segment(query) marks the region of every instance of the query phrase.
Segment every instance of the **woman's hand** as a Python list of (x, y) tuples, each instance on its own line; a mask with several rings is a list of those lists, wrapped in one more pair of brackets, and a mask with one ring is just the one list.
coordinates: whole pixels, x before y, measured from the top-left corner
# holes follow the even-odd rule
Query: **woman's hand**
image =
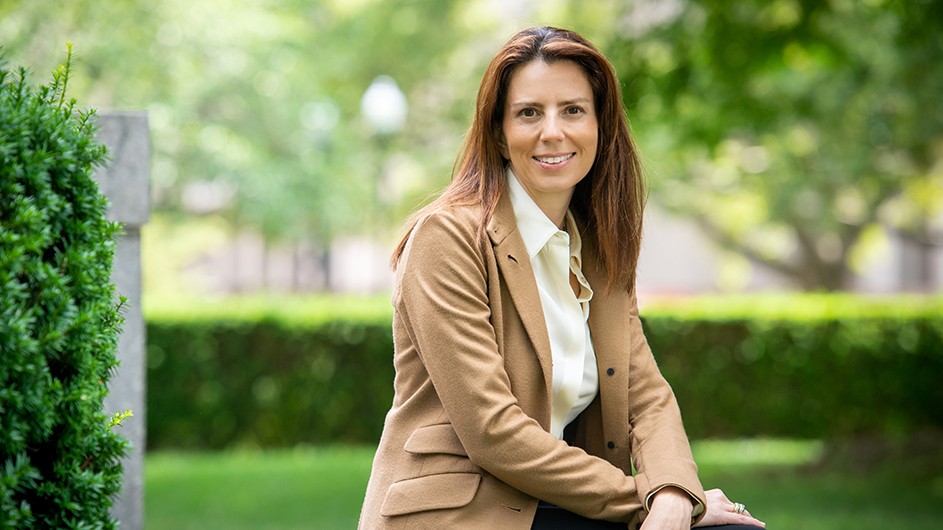
[(692, 513), (694, 506), (691, 496), (679, 488), (673, 487), (665, 487), (656, 493), (652, 501), (650, 510), (642, 525), (640, 530), (686, 530), (691, 528)]
[(737, 505), (728, 499), (724, 493), (719, 489), (713, 489), (705, 492), (707, 504), (707, 514), (694, 526), (698, 527), (722, 525), (727, 524), (735, 524), (752, 525), (765, 528), (765, 523), (756, 519), (746, 510), (741, 505), (742, 513), (736, 513)]

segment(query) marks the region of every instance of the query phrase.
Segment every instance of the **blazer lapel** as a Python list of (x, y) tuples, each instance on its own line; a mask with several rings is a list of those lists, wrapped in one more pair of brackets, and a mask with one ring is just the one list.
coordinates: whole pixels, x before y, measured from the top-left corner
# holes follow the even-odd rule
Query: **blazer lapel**
[(531, 341), (541, 366), (546, 387), (549, 392), (552, 387), (552, 356), (549, 338), (533, 271), (526, 248), (518, 230), (515, 215), (508, 194), (504, 193), (500, 198), (487, 230), (492, 243), (499, 270), (504, 277), (504, 284), (510, 293), (514, 307), (522, 322)]

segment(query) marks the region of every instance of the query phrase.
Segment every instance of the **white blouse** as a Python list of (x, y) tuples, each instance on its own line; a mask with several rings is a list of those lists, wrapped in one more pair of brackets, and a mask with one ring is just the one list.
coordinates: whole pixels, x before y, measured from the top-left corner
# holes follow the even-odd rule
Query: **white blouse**
[[(567, 211), (565, 218), (565, 231), (560, 229), (544, 214), (508, 168), (507, 174), (508, 189), (519, 230), (530, 258), (538, 289), (551, 346), (552, 360), (552, 400), (551, 433), (562, 440), (564, 428), (590, 404), (598, 392), (598, 374), (595, 355), (588, 324), (589, 306), (593, 291), (581, 271), (581, 239), (571, 212)], [(575, 295), (570, 283), (571, 271), (579, 282), (579, 294)]]

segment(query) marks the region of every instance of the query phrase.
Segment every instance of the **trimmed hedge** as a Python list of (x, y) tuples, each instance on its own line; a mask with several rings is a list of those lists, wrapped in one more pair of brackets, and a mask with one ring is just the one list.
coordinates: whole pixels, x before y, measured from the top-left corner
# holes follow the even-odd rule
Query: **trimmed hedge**
[[(943, 368), (943, 298), (912, 298), (885, 300), (819, 295), (745, 299), (694, 299), (643, 306), (646, 333), (665, 376), (675, 388), (691, 438), (770, 435), (809, 438), (830, 438), (861, 434), (899, 434), (929, 427), (943, 428), (943, 386), (937, 382)], [(338, 443), (376, 443), (392, 398), (392, 344), (389, 303), (383, 300), (358, 301), (330, 299), (191, 305), (183, 312), (148, 310), (149, 367), (148, 448), (209, 449), (243, 445), (256, 446)]]
[(391, 335), (389, 323), (341, 320), (313, 323), (308, 328), (287, 324), (271, 318), (257, 322), (233, 321), (186, 323), (148, 322), (148, 449), (176, 448), (215, 449), (236, 445), (259, 446), (285, 446), (300, 443), (322, 444), (340, 442), (360, 443), (377, 441), (392, 396)]
[(867, 434), (897, 435), (932, 426), (943, 427), (943, 388), (938, 380), (943, 372), (943, 321), (939, 318), (890, 319), (829, 319), (806, 321), (785, 320), (775, 321), (755, 320), (709, 321), (661, 317), (646, 319), (647, 336), (667, 379), (671, 382), (683, 411), (686, 427), (692, 437), (769, 435), (807, 438), (840, 437)]
[(80, 111), (65, 95), (70, 60), (56, 71), (52, 84), (33, 88), (24, 69), (10, 71), (0, 63), (0, 528), (115, 528), (109, 509), (121, 483), (121, 462), (128, 442), (111, 429), (121, 416), (109, 419), (102, 410), (107, 381), (117, 363), (115, 354), (121, 318), (115, 303), (110, 275), (118, 225), (105, 219), (106, 201), (92, 178), (93, 168), (103, 162), (105, 149), (95, 142), (93, 113)]

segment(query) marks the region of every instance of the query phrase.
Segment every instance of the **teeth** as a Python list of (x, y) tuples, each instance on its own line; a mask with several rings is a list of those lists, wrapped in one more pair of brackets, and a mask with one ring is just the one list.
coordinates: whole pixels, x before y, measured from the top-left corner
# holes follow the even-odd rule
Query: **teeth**
[(535, 157), (535, 159), (541, 162), (551, 164), (556, 164), (567, 160), (573, 156), (572, 152), (571, 154), (566, 155), (554, 157)]

